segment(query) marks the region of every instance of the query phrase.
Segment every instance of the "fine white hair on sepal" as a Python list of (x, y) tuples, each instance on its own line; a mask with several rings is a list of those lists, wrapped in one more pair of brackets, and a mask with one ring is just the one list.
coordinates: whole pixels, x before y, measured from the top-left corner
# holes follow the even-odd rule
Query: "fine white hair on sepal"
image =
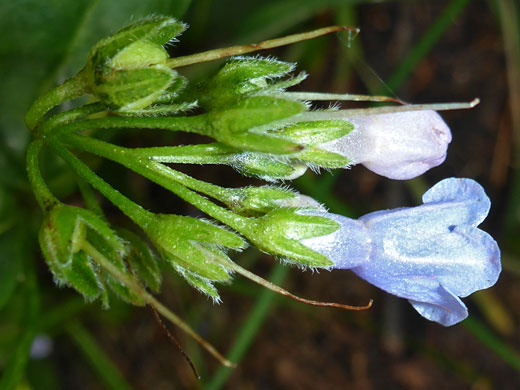
[(341, 103), (337, 102), (330, 102), (328, 108), (325, 110), (330, 111), (337, 111), (341, 109)]

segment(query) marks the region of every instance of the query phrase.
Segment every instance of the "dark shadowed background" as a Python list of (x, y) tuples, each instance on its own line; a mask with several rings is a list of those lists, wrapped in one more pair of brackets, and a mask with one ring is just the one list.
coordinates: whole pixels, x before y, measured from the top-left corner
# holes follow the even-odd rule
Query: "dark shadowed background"
[[(476, 389), (518, 389), (520, 385), (520, 239), (519, 235), (520, 187), (517, 150), (520, 145), (520, 8), (516, 0), (389, 1), (291, 0), (191, 0), (99, 0), (21, 0), (0, 3), (0, 327), (0, 387), (13, 377), (19, 389), (273, 389)], [(135, 19), (152, 13), (174, 15), (191, 26), (171, 48), (171, 56), (184, 55), (213, 48), (253, 42), (335, 24), (359, 26), (362, 33), (351, 43), (345, 32), (262, 53), (295, 62), (311, 75), (298, 89), (310, 91), (386, 94), (414, 103), (469, 101), (478, 96), (482, 104), (471, 110), (442, 113), (454, 136), (446, 162), (417, 179), (401, 183), (380, 177), (361, 167), (319, 175), (309, 173), (292, 184), (299, 190), (323, 202), (334, 212), (354, 217), (376, 210), (420, 204), (420, 194), (440, 179), (453, 176), (474, 178), (483, 185), (492, 201), (491, 213), (481, 228), (493, 235), (502, 249), (504, 270), (496, 286), (465, 299), (471, 316), (464, 322), (448, 329), (420, 317), (407, 302), (384, 293), (347, 271), (313, 273), (277, 266), (274, 259), (250, 249), (234, 258), (238, 263), (304, 297), (361, 305), (374, 298), (374, 308), (364, 313), (306, 306), (272, 294), (237, 276), (231, 285), (219, 287), (224, 302), (216, 306), (164, 267), (164, 283), (159, 298), (222, 351), (230, 351), (239, 368), (227, 371), (180, 331), (172, 329), (204, 379), (196, 381), (186, 361), (162, 331), (149, 308), (136, 309), (115, 300), (110, 311), (101, 310), (98, 303), (86, 304), (72, 289), (55, 287), (38, 250), (36, 232), (42, 218), (25, 179), (24, 151), (30, 136), (23, 124), (23, 113), (37, 96), (81, 69), (91, 44)], [(169, 193), (115, 165), (99, 164), (99, 173), (113, 185), (151, 210), (198, 216), (199, 212)], [(181, 144), (200, 140), (183, 134), (131, 131), (116, 141), (131, 146)], [(180, 167), (197, 178), (230, 187), (262, 182), (243, 178), (227, 167)], [(71, 204), (81, 204), (70, 172), (61, 164), (49, 163), (46, 172), (54, 191)], [(183, 69), (182, 73), (195, 80), (217, 70), (220, 61)], [(42, 355), (26, 359), (33, 333), (44, 348)], [(122, 225), (128, 222), (106, 203), (107, 214)], [(363, 107), (367, 105), (343, 103), (343, 107)]]

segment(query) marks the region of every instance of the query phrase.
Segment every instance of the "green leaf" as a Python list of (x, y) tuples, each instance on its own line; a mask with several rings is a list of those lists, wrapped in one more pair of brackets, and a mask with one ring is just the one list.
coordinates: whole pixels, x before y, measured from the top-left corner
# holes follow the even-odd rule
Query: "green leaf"
[(2, 114), (2, 120), (0, 124), (0, 131), (1, 143), (6, 143), (11, 149), (21, 153), (25, 148), (29, 135), (23, 122), (25, 112), (31, 103), (41, 92), (41, 87), (50, 74), (55, 75), (53, 71), (59, 64), (68, 51), (69, 45), (82, 19), (82, 15), (87, 11), (90, 1), (71, 1), (61, 0), (50, 2), (44, 2), (37, 0), (28, 0), (23, 2), (11, 3), (2, 3), (0, 10), (0, 36), (11, 38), (0, 40), (0, 50), (2, 57), (0, 63), (0, 74), (2, 74), (2, 87), (0, 91), (0, 110)]
[(147, 0), (129, 0), (122, 2), (118, 0), (78, 0), (74, 1), (62, 0), (47, 1), (35, 0), (27, 0), (22, 2), (3, 2), (0, 6), (0, 35), (10, 39), (2, 39), (0, 43), (2, 86), (0, 90), (0, 110), (2, 117), (0, 124), (0, 144), (4, 144), (21, 155), (26, 147), (29, 135), (23, 122), (25, 112), (31, 103), (43, 92), (51, 88), (56, 82), (72, 76), (85, 66), (89, 50), (97, 41), (120, 28), (133, 19), (141, 18), (153, 14), (161, 14), (182, 18), (192, 0)]

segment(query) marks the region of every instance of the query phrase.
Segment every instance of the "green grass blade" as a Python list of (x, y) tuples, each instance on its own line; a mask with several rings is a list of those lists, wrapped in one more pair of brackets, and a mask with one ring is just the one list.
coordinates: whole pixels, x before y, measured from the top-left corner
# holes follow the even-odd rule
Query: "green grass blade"
[(0, 390), (12, 390), (17, 389), (20, 382), (23, 379), (32, 344), (37, 330), (40, 304), (40, 299), (34, 267), (31, 261), (27, 257), (26, 262), (26, 267), (24, 288), (24, 292), (26, 296), (24, 321), (22, 322), (25, 326), (19, 338), (16, 349), (6, 364), (3, 374), (0, 380)]
[(462, 12), (464, 8), (469, 2), (469, 0), (452, 0), (450, 4), (444, 9), (441, 15), (427, 31), (420, 40), (404, 59), (388, 81), (388, 87), (393, 90), (398, 89), (409, 76), (412, 71), (416, 68), (419, 63), (430, 51), (435, 44), (452, 24), (454, 19)]
[[(238, 363), (244, 355), (252, 343), (270, 310), (276, 294), (270, 290), (264, 289), (257, 300), (255, 305), (245, 320), (237, 337), (227, 357), (231, 361)], [(221, 366), (217, 371), (212, 379), (204, 388), (206, 390), (216, 390), (221, 389), (233, 371), (232, 369)], [(271, 282), (278, 285), (282, 283), (288, 271), (288, 267), (278, 263), (273, 269), (269, 277)]]
[[(520, 145), (520, 110), (518, 110), (520, 104), (520, 7), (515, 0), (495, 0), (492, 3), (496, 8), (500, 21), (506, 61), (509, 95), (509, 102), (513, 133), (514, 147), (513, 155), (516, 159), (512, 164), (518, 164), (518, 152)], [(516, 244), (519, 229), (518, 220), (518, 213), (520, 210), (520, 172), (517, 168), (513, 174), (509, 201), (506, 216), (506, 229), (508, 236), (508, 240), (514, 245), (517, 252), (520, 247)]]
[(82, 353), (85, 358), (107, 387), (107, 389), (116, 390), (124, 390), (132, 388), (112, 361), (102, 349), (96, 341), (79, 321), (72, 321), (66, 325), (66, 332)]
[(501, 340), (481, 322), (473, 317), (469, 317), (462, 323), (466, 330), (467, 330), (478, 340), (492, 351), (511, 367), (520, 372), (520, 354)]

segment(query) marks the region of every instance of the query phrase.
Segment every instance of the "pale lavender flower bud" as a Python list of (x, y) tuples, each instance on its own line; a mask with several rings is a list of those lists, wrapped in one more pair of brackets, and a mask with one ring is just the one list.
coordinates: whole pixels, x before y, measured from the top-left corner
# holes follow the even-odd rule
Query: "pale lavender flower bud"
[(354, 124), (354, 130), (344, 137), (320, 145), (321, 149), (340, 154), (348, 158), (352, 164), (362, 164), (367, 168), (380, 175), (393, 179), (404, 180), (416, 177), (433, 167), (440, 165), (445, 160), (448, 145), (452, 139), (450, 130), (438, 113), (431, 110), (422, 110), (369, 115), (352, 116), (344, 119)]

